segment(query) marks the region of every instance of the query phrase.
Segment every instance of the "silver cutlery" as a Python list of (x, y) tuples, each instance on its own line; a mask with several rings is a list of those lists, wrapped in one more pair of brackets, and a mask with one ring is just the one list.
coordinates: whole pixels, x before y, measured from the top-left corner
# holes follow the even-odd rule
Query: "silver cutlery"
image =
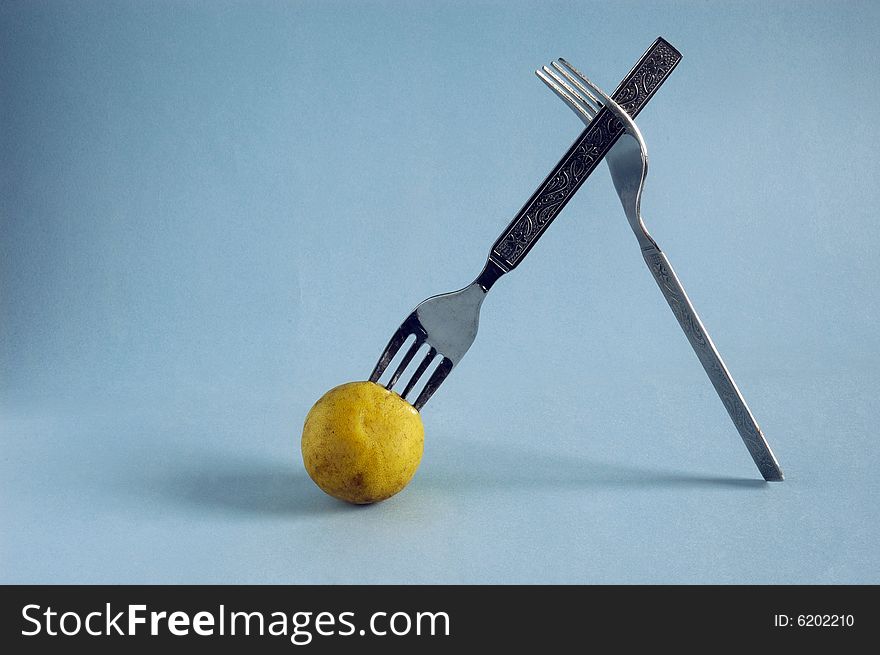
[(575, 113), (588, 126), (599, 120), (610, 121), (609, 129), (615, 129), (619, 121), (626, 133), (610, 150), (605, 158), (624, 211), (641, 249), (643, 258), (723, 403), (754, 461), (766, 481), (782, 481), (783, 473), (771, 449), (667, 258), (645, 227), (640, 210), (640, 201), (646, 178), (648, 161), (646, 145), (638, 127), (623, 108), (563, 58), (535, 72)]
[[(378, 383), (405, 344), (407, 348), (384, 386), (391, 390), (420, 352), (424, 353), (401, 393), (404, 398), (411, 394), (422, 379), (427, 378), (412, 404), (417, 410), (421, 409), (467, 352), (476, 336), (482, 302), (494, 283), (517, 266), (623, 133), (623, 128), (610, 129), (613, 113), (601, 109), (598, 118), (591, 122), (493, 245), (484, 268), (474, 282), (461, 290), (431, 297), (419, 304), (394, 333), (371, 374), (370, 380)], [(680, 61), (681, 55), (662, 38), (658, 38), (639, 60), (614, 93), (614, 98), (633, 115), (637, 114)]]

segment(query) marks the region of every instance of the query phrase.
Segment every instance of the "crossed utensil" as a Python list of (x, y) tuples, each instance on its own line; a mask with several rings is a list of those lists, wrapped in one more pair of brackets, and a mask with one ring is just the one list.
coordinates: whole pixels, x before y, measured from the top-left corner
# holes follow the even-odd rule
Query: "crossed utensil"
[(647, 172), (648, 157), (644, 139), (633, 120), (682, 59), (680, 53), (664, 39), (658, 37), (610, 97), (563, 58), (535, 72), (543, 82), (563, 100), (587, 126), (494, 244), (482, 271), (471, 284), (460, 290), (431, 297), (420, 303), (395, 331), (369, 378), (391, 390), (402, 378), (408, 379), (401, 394), (404, 398), (418, 390), (413, 406), (420, 411), (469, 349), (477, 333), (481, 303), (494, 283), (517, 266), (602, 159), (606, 161), (625, 214), (636, 237), (645, 262), (714, 387), (765, 481), (783, 481), (783, 474), (777, 460), (667, 258), (643, 224), (640, 202)]

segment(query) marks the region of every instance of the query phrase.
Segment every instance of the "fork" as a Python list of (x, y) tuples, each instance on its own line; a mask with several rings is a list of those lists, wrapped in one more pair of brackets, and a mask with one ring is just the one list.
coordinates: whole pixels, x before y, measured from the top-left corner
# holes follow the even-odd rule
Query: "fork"
[[(400, 395), (405, 399), (427, 375), (427, 380), (412, 404), (417, 410), (421, 409), (469, 349), (477, 333), (481, 305), (492, 285), (503, 275), (516, 267), (621, 135), (623, 129), (611, 130), (600, 121), (590, 123), (494, 244), (481, 273), (470, 285), (457, 291), (431, 297), (419, 304), (406, 318), (392, 336), (371, 374), (370, 381), (378, 383), (405, 344), (410, 343), (385, 386), (390, 390), (398, 383), (420, 350), (425, 352)], [(640, 59), (615, 92), (615, 96), (636, 115), (681, 60), (681, 55), (664, 39), (658, 38)]]
[(637, 125), (622, 107), (563, 58), (551, 63), (552, 68), (544, 67), (536, 72), (539, 78), (565, 102), (586, 125), (591, 124), (603, 108), (609, 110), (615, 120), (622, 124), (625, 134), (611, 149), (606, 157), (614, 185), (629, 223), (636, 236), (646, 263), (725, 407), (758, 468), (766, 481), (783, 481), (783, 473), (764, 436), (668, 260), (646, 228), (641, 215), (640, 203), (647, 173), (648, 160), (645, 142)]

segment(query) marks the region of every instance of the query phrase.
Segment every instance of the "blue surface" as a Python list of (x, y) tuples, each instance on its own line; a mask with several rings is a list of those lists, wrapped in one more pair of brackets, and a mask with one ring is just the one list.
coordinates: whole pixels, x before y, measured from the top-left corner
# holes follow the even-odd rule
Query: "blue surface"
[[(880, 361), (877, 163), (878, 3), (656, 3), (4, 2), (0, 7), (0, 516), (0, 579), (4, 582), (337, 582), (880, 583), (877, 416)], [(492, 289), (474, 348), (424, 412), (427, 451), (407, 490), (377, 507), (353, 508), (323, 495), (306, 476), (299, 453), (301, 423), (311, 404), (329, 387), (367, 375), (389, 336), (416, 301), (463, 286), (479, 271), (489, 246), (581, 130), (579, 122), (534, 76), (533, 69), (563, 55), (610, 90), (659, 34), (679, 48), (686, 58), (639, 118), (652, 158), (643, 209), (781, 461), (788, 481), (764, 484), (639, 255), (603, 166), (582, 189), (522, 266)]]

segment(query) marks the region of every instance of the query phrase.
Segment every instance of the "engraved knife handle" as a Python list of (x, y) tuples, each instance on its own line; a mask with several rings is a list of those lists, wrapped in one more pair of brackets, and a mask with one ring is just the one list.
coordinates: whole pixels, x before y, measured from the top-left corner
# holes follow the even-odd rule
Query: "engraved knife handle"
[(768, 481), (778, 481), (783, 479), (783, 473), (762, 432), (688, 297), (664, 253), (655, 247), (648, 247), (643, 252), (643, 256), (654, 278), (725, 407), (764, 479)]
[[(487, 266), (496, 265), (498, 276), (515, 268), (534, 245), (558, 214), (600, 162), (624, 131), (621, 125), (607, 109), (603, 107), (493, 245)], [(619, 85), (612, 98), (634, 118), (681, 60), (681, 54), (662, 38), (658, 38)]]

